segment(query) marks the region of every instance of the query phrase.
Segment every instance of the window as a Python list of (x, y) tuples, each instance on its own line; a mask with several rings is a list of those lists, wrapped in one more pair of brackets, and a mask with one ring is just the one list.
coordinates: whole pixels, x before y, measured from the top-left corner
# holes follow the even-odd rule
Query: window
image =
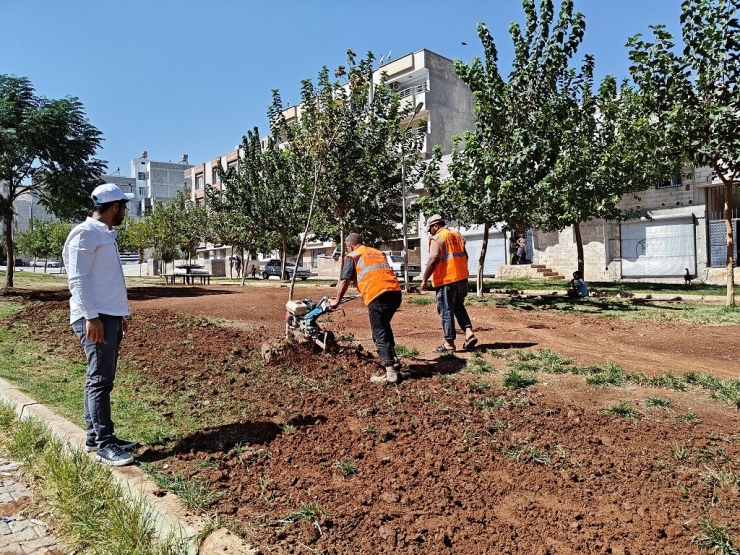
[(668, 180), (658, 185), (656, 188), (667, 188), (680, 187), (682, 183), (682, 174), (678, 174), (673, 176)]
[(145, 194), (145, 188), (141, 187), (139, 189), (139, 196), (144, 196)]
[(204, 178), (203, 174), (197, 174), (195, 180), (195, 189), (198, 190), (203, 189), (204, 183)]
[(213, 168), (212, 173), (212, 183), (215, 184), (219, 182), (219, 176), (216, 168)]
[(138, 180), (145, 181), (146, 179), (146, 172), (138, 172)]

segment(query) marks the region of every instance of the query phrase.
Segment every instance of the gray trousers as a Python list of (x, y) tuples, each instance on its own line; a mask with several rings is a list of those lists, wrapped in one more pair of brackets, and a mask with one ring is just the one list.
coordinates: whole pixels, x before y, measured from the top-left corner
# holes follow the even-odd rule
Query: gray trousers
[(90, 445), (97, 444), (99, 448), (103, 448), (112, 443), (114, 436), (114, 427), (111, 416), (110, 394), (113, 388), (116, 373), (119, 345), (123, 335), (122, 324), (122, 316), (111, 316), (100, 314), (99, 317), (104, 327), (104, 340), (99, 343), (92, 343), (86, 337), (86, 321), (83, 317), (72, 324), (73, 329), (83, 347), (88, 363), (83, 399), (84, 413), (87, 435), (86, 443)]

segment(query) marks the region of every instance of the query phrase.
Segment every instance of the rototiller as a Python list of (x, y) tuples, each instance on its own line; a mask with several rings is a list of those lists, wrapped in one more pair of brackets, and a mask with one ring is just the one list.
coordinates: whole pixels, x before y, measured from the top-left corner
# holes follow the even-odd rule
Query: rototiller
[[(322, 330), (317, 322), (318, 318), (330, 310), (330, 297), (326, 296), (317, 302), (307, 299), (287, 302), (285, 318), (286, 322), (286, 336), (292, 335), (294, 339), (311, 341), (325, 351), (331, 347), (335, 342), (334, 334), (330, 331)], [(340, 302), (344, 303), (357, 298), (361, 295), (345, 296)]]

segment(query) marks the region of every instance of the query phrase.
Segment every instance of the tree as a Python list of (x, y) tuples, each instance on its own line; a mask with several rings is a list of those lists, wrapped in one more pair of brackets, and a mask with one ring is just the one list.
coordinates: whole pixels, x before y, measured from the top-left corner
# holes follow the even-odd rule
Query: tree
[(484, 60), (475, 57), (470, 66), (458, 61), (455, 65), (456, 74), (471, 88), (475, 101), (476, 130), (455, 138), (456, 147), (448, 167), (449, 177), (442, 183), (438, 177), (439, 152), (425, 174), (425, 184), (430, 194), (418, 203), (426, 213), (441, 212), (461, 225), (483, 225), (484, 239), (478, 264), (477, 279), (478, 294), (482, 294), (482, 274), (490, 228), (497, 223), (505, 223), (509, 228), (522, 229), (536, 225), (542, 210), (542, 200), (549, 187), (549, 178), (559, 152), (559, 135), (562, 118), (558, 118), (562, 111), (560, 92), (574, 76), (569, 68), (569, 63), (581, 42), (585, 28), (583, 14), (574, 13), (572, 0), (564, 0), (556, 22), (552, 0), (541, 0), (538, 14), (534, 0), (522, 0), (526, 19), (524, 31), (514, 22), (510, 27), (515, 55), (508, 81), (503, 78), (498, 67), (498, 49), (486, 26), (482, 22), (478, 26), (478, 34), (484, 50)]
[(145, 250), (153, 246), (152, 227), (152, 222), (151, 213), (149, 213), (140, 218), (126, 218), (122, 224), (117, 227), (117, 241), (120, 251), (125, 252), (137, 252), (139, 256), (139, 264), (143, 264)]
[(46, 272), (46, 266), (50, 257), (61, 257), (65, 241), (71, 229), (71, 225), (63, 222), (56, 222), (40, 220), (35, 217), (31, 219), (30, 228), (26, 231), (22, 231), (18, 232), (14, 241), (14, 245), (19, 252), (38, 259), (45, 259), (44, 271)]
[(734, 244), (731, 213), (732, 194), (740, 179), (740, 27), (736, 16), (740, 10), (740, 0), (683, 0), (681, 16), (683, 51), (678, 55), (673, 36), (661, 25), (651, 26), (654, 42), (643, 41), (638, 33), (628, 41), (631, 74), (645, 102), (647, 117), (657, 123), (663, 134), (663, 143), (668, 154), (681, 153), (681, 160), (695, 167), (709, 166), (724, 186), (724, 215), (727, 238), (726, 272), (727, 290), (726, 305), (734, 305)]
[(82, 104), (74, 97), (52, 100), (37, 96), (31, 82), (25, 77), (0, 75), (0, 182), (4, 182), (5, 190), (0, 192), (0, 219), (4, 220), (8, 266), (5, 287), (13, 287), (14, 264), (12, 223), (14, 214), (13, 203), (23, 194), (33, 194), (46, 209), (64, 219), (82, 217), (89, 203), (89, 196), (105, 167), (105, 162), (93, 158), (102, 141), (102, 134), (87, 121)]
[(374, 56), (370, 53), (357, 63), (354, 54), (350, 49), (347, 53), (347, 66), (340, 66), (334, 74), (338, 81), (332, 81), (326, 66), (320, 72), (315, 86), (310, 80), (303, 81), (300, 117), (288, 124), (283, 116), (284, 107), (277, 91), (270, 112), (273, 132), (295, 156), (297, 170), (309, 190), (315, 185), (318, 213), (309, 228), (316, 237), (337, 240), (341, 245), (348, 230), (359, 232), (368, 243), (397, 238), (400, 231), (402, 193), (401, 174), (401, 156), (406, 155), (405, 168), (408, 174), (407, 182), (413, 182), (420, 167), (420, 152), (426, 130), (425, 121), (404, 133), (401, 128), (402, 122), (409, 120), (415, 108), (411, 105), (404, 107), (399, 97), (386, 86), (387, 76), (383, 74), (378, 84), (373, 81)]
[[(225, 172), (219, 163), (217, 167), (221, 177), (222, 187), (219, 191), (208, 185), (206, 191), (209, 207), (214, 217), (215, 234), (219, 241), (234, 246), (247, 253), (246, 260), (251, 253), (259, 251), (265, 252), (279, 247), (285, 252), (289, 236), (299, 234), (303, 205), (300, 187), (292, 178), (290, 154), (278, 147), (272, 137), (268, 137), (266, 147), (262, 148), (259, 131), (256, 127), (244, 136), (238, 164)], [(282, 277), (286, 276), (283, 256)], [(242, 276), (242, 285), (246, 279), (246, 268)]]

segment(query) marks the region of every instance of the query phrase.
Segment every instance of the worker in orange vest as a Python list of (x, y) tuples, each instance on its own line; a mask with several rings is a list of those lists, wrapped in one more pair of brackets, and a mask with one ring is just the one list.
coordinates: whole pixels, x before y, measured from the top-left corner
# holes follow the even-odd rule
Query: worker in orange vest
[(462, 346), (465, 350), (473, 348), (478, 341), (473, 332), (471, 321), (464, 305), (464, 301), (468, 291), (468, 258), (463, 237), (458, 233), (448, 228), (441, 215), (433, 215), (427, 221), (427, 228), (430, 234), (429, 245), (429, 259), (422, 278), (421, 291), (427, 291), (427, 280), (431, 277), (433, 286), (436, 290), (437, 309), (441, 319), (445, 342), (433, 351), (440, 353), (450, 353), (456, 350), (455, 341), (456, 335), (455, 318), (467, 337)]
[(368, 310), (372, 336), (381, 363), (385, 368), (385, 376), (374, 375), (369, 379), (375, 383), (385, 383), (392, 384), (398, 381), (398, 371), (401, 366), (395, 352), (395, 342), (391, 325), (391, 320), (401, 303), (402, 297), (400, 285), (383, 252), (365, 245), (358, 233), (350, 233), (345, 240), (348, 251), (342, 269), (337, 287), (337, 297), (331, 302), (331, 309), (337, 309), (350, 284), (355, 283)]

